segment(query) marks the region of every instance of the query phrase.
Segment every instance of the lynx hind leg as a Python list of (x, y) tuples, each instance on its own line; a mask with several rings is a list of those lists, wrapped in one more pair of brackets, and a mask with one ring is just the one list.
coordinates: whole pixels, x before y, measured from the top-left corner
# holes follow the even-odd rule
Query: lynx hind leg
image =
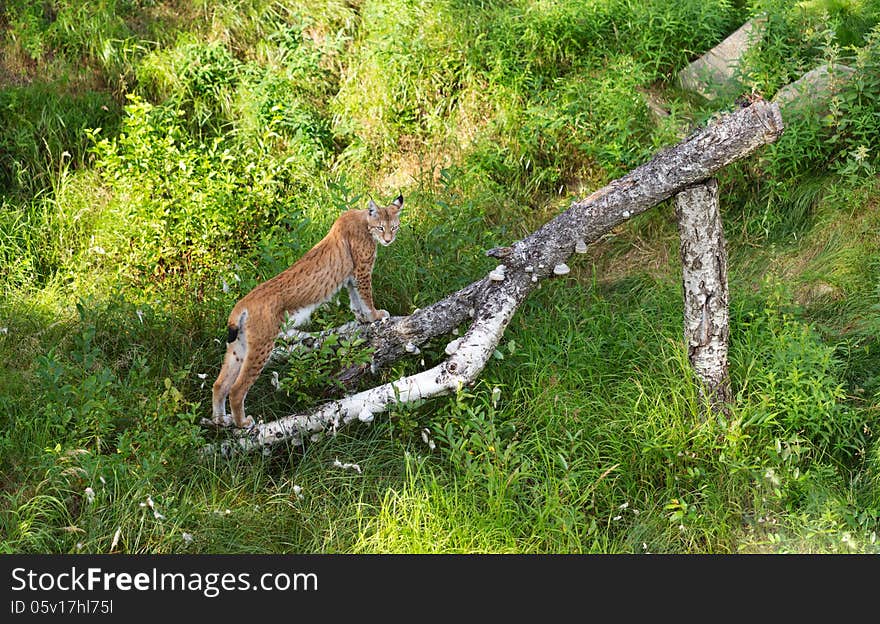
[(276, 329), (273, 324), (269, 330), (252, 328), (249, 332), (240, 372), (231, 387), (229, 393), (230, 406), (234, 423), (238, 427), (250, 427), (253, 423), (253, 419), (245, 415), (244, 402), (249, 389), (257, 379), (270, 356), (276, 337)]
[(212, 401), (213, 423), (218, 426), (228, 426), (232, 425), (232, 419), (226, 415), (225, 403), (232, 387), (240, 375), (247, 348), (244, 324), (247, 318), (246, 309), (239, 318), (238, 326), (230, 325), (227, 329), (227, 344), (223, 364), (212, 389)]

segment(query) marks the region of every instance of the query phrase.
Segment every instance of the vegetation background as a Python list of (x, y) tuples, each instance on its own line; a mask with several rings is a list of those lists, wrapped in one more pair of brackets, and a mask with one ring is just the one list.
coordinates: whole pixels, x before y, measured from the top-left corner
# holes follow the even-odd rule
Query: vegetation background
[[(259, 553), (483, 552), (610, 553), (877, 552), (880, 515), (880, 223), (880, 3), (876, 0), (510, 0), (350, 0), (6, 0), (0, 19), (0, 552)], [(676, 225), (671, 205), (663, 205), (618, 228), (525, 302), (479, 382), (459, 395), (400, 410), (308, 445), (259, 456), (198, 461), (196, 452), (212, 435), (196, 423), (210, 411), (210, 386), (220, 366), (226, 314), (237, 298), (287, 266), (321, 238), (341, 210), (405, 194), (404, 226), (394, 246), (381, 249), (374, 276), (377, 304), (399, 316), (433, 301), (485, 274), (493, 265), (483, 250), (510, 243), (724, 109), (737, 94), (706, 102), (675, 89), (676, 72), (760, 12), (768, 16), (766, 36), (739, 68), (743, 88), (767, 97), (822, 62), (846, 63), (858, 71), (821, 113), (787, 114), (783, 138), (720, 176), (722, 208), (730, 250), (731, 376), (737, 403), (729, 418), (702, 420), (684, 348)], [(265, 372), (249, 395), (249, 411), (270, 420), (325, 398), (333, 352), (274, 365), (280, 390)], [(346, 322), (351, 316), (343, 300), (316, 313), (313, 328)], [(409, 360), (381, 373), (386, 381), (421, 366)], [(426, 366), (441, 356), (444, 343), (422, 350)], [(653, 115), (647, 97), (665, 102), (669, 116)], [(361, 472), (334, 467), (336, 461), (359, 464)]]

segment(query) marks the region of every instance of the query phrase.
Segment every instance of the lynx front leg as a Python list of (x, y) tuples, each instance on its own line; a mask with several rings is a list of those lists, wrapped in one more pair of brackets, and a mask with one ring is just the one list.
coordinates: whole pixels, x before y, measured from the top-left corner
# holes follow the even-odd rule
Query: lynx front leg
[(372, 319), (372, 312), (369, 306), (365, 302), (359, 293), (353, 279), (346, 282), (346, 287), (349, 295), (350, 303), (350, 308), (359, 322), (370, 322)]
[(371, 275), (369, 271), (363, 272), (356, 272), (354, 279), (347, 282), (346, 286), (349, 293), (351, 308), (358, 320), (362, 322), (370, 322), (388, 317), (389, 313), (385, 310), (377, 310), (374, 306), (372, 296)]

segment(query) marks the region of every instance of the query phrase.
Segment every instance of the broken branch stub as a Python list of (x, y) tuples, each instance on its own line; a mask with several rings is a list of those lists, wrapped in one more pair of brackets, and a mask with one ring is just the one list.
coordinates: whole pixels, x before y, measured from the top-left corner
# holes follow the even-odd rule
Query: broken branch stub
[(658, 153), (653, 159), (578, 202), (524, 239), (503, 250), (504, 271), (502, 280), (483, 278), (449, 296), (406, 317), (395, 317), (358, 328), (357, 333), (374, 348), (371, 369), (378, 369), (405, 356), (412, 349), (437, 336), (446, 334), (466, 321), (472, 320), (457, 349), (444, 361), (431, 369), (323, 405), (310, 412), (283, 417), (277, 421), (255, 425), (248, 433), (206, 448), (206, 452), (251, 450), (284, 441), (302, 443), (306, 437), (326, 429), (335, 430), (369, 410), (373, 414), (385, 411), (394, 405), (446, 394), (475, 381), (490, 357), (515, 310), (534, 288), (583, 245), (593, 243), (619, 224), (669, 198), (692, 185), (708, 179), (725, 166), (778, 139), (784, 128), (778, 106), (759, 99), (710, 123), (676, 145)]

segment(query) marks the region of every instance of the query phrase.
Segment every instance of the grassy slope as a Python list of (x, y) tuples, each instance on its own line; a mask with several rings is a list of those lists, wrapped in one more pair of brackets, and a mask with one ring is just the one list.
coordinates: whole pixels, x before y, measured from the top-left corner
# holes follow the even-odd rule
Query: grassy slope
[[(11, 1), (3, 20), (0, 78), (0, 254), (3, 264), (0, 349), (0, 551), (28, 552), (874, 552), (880, 513), (877, 348), (880, 253), (876, 83), (858, 84), (824, 117), (793, 117), (781, 142), (720, 178), (731, 259), (731, 373), (738, 404), (729, 420), (703, 422), (682, 345), (676, 228), (669, 205), (637, 218), (573, 261), (573, 272), (539, 289), (515, 317), (498, 355), (474, 387), (297, 449), (225, 462), (192, 460), (205, 435), (195, 424), (208, 408), (210, 384), (219, 369), (221, 327), (229, 306), (250, 287), (285, 267), (321, 237), (341, 208), (403, 192), (407, 198), (406, 225), (394, 246), (381, 250), (375, 277), (378, 303), (398, 315), (433, 301), (491, 268), (481, 250), (517, 239), (578, 198), (631, 168), (730, 101), (696, 103), (671, 85), (674, 72), (760, 10), (770, 14), (770, 36), (744, 67), (743, 81), (767, 95), (825, 58), (879, 68), (876, 2), (698, 2), (566, 1), (495, 3), (367, 1), (361, 3), (280, 1), (127, 3), (66, 0), (40, 6)], [(266, 373), (248, 397), (249, 411), (269, 419), (301, 406), (317, 389), (312, 362), (275, 366), (292, 392), (273, 392)], [(667, 102), (672, 115), (653, 119), (641, 94), (647, 89)], [(315, 326), (349, 320), (343, 301), (318, 312)], [(393, 379), (419, 364), (405, 361), (383, 375)], [(332, 467), (336, 459), (360, 464), (363, 474)], [(440, 343), (422, 351), (426, 363), (441, 356)]]

